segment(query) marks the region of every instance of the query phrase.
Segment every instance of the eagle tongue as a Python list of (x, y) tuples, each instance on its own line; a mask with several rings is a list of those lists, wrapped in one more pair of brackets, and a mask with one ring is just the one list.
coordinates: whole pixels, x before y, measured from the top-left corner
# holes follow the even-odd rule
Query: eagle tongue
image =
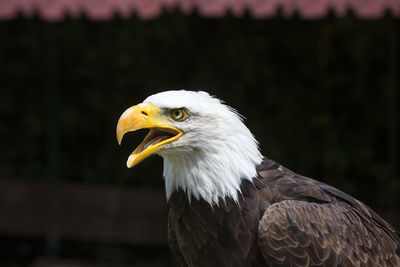
[(164, 140), (168, 139), (168, 136), (164, 135), (159, 135), (161, 136), (155, 136), (155, 137), (150, 139), (149, 142), (148, 142), (143, 146), (143, 150), (144, 150), (152, 145), (156, 144), (157, 143), (162, 142)]

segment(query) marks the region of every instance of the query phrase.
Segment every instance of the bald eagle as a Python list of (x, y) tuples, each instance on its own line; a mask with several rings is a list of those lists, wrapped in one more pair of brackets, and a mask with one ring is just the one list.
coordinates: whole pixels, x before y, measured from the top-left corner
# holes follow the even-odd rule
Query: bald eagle
[(257, 142), (236, 111), (205, 92), (179, 90), (162, 92), (149, 97), (142, 103), (127, 109), (119, 119), (116, 132), (119, 145), (125, 133), (145, 128), (150, 129), (148, 135), (127, 159), (127, 166), (131, 168), (152, 154), (162, 155), (164, 161), (163, 173), (167, 200), (169, 205), (168, 236), (170, 248), (182, 266), (394, 266), (400, 266), (400, 233), (363, 203), (333, 187), (295, 173), (276, 162), (261, 155)]

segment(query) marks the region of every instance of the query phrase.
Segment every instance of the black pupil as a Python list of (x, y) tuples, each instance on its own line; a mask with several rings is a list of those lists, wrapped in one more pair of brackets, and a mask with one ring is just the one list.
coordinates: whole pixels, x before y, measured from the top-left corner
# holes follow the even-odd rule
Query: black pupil
[(181, 117), (181, 111), (178, 110), (174, 112), (174, 116), (178, 118)]

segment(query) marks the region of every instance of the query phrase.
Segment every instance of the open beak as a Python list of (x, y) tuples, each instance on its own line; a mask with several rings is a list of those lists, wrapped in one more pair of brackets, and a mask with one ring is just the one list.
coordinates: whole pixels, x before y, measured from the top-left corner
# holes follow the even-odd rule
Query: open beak
[(160, 150), (164, 145), (177, 139), (182, 135), (182, 131), (170, 125), (169, 120), (161, 112), (160, 108), (157, 107), (150, 103), (142, 103), (128, 108), (121, 116), (118, 122), (116, 132), (118, 143), (120, 144), (125, 133), (138, 130), (140, 129), (149, 128), (150, 130), (148, 134), (139, 146), (132, 152), (127, 161), (127, 167), (130, 168), (134, 166), (146, 158)]

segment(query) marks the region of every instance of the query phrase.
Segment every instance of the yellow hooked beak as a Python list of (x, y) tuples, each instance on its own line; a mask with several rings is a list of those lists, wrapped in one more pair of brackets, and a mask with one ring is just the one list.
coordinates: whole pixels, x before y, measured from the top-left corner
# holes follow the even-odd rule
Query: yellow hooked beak
[(150, 130), (148, 134), (139, 146), (132, 152), (127, 161), (127, 167), (130, 168), (134, 166), (143, 160), (161, 149), (166, 144), (178, 139), (183, 133), (182, 131), (170, 125), (169, 117), (161, 113), (161, 109), (150, 103), (142, 103), (128, 108), (121, 116), (118, 122), (116, 132), (118, 143), (120, 144), (125, 133), (145, 128), (149, 128)]

